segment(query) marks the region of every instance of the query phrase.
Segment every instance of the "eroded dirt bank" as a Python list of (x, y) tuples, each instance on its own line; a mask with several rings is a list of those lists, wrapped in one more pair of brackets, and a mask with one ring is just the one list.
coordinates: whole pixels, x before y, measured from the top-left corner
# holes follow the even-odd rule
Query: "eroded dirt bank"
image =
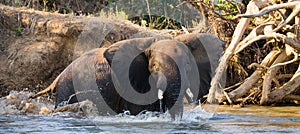
[[(157, 36), (157, 32), (148, 30), (140, 27), (126, 20), (114, 17), (96, 17), (65, 15), (40, 11), (35, 11), (30, 9), (26, 9), (10, 7), (0, 4), (0, 75), (0, 97), (8, 94), (10, 90), (15, 90), (19, 91), (24, 90), (36, 91), (41, 90), (48, 86), (63, 69), (74, 59), (84, 52), (96, 47), (107, 46), (115, 42), (126, 39), (138, 37), (153, 36)], [(163, 34), (160, 32), (160, 38)], [(165, 35), (170, 36), (167, 32)]]

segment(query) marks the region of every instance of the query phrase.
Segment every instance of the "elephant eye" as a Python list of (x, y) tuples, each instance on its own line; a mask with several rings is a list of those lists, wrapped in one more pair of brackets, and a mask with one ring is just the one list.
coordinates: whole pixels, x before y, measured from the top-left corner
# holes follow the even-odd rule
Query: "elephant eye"
[(155, 71), (159, 71), (159, 69), (157, 65), (157, 63), (153, 63), (152, 66), (152, 67), (154, 70)]
[(155, 63), (153, 63), (152, 66), (153, 67), (157, 66), (157, 64)]

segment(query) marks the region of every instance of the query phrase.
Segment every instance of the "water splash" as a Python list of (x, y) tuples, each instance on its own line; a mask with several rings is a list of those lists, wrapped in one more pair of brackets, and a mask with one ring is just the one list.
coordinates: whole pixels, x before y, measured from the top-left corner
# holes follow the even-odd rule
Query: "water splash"
[[(262, 115), (256, 117), (258, 108), (256, 107), (239, 109), (234, 109), (235, 114), (237, 110), (241, 113), (249, 112), (255, 115), (223, 114), (215, 114), (204, 111), (207, 110), (207, 104), (203, 110), (200, 105), (194, 108), (186, 107), (185, 108), (182, 119), (178, 121), (172, 120), (170, 115), (168, 112), (164, 113), (157, 112), (143, 111), (137, 115), (131, 115), (129, 111), (125, 111), (117, 115), (105, 116), (100, 116), (96, 114), (97, 110), (95, 105), (92, 102), (88, 101), (66, 105), (65, 111), (53, 110), (54, 106), (53, 103), (46, 98), (33, 99), (31, 100), (27, 98), (33, 93), (25, 92), (20, 92), (12, 91), (9, 96), (0, 98), (0, 133), (30, 133), (34, 132), (47, 133), (126, 133), (233, 133), (248, 132), (256, 133), (261, 132), (272, 133), (281, 132), (295, 133), (299, 132), (300, 125), (298, 116), (291, 116), (291, 111), (287, 113), (286, 111), (287, 107), (283, 107), (273, 108), (272, 114), (276, 114), (276, 112), (288, 114), (289, 116), (284, 118), (280, 117), (266, 117), (266, 111), (270, 112), (270, 107), (259, 107), (260, 112)], [(52, 112), (45, 115), (40, 112), (43, 106)], [(294, 107), (293, 113), (297, 115), (299, 107)], [(291, 110), (291, 106), (287, 109)]]
[(201, 122), (206, 121), (213, 117), (214, 115), (214, 113), (212, 113), (208, 112), (203, 109), (202, 110), (201, 104), (195, 107), (196, 108), (189, 109), (184, 111), (182, 119), (183, 122)]
[(29, 96), (33, 95), (33, 93), (27, 92), (23, 92), (12, 91), (8, 96), (0, 98), (0, 115), (18, 115), (23, 114), (27, 115), (38, 114), (47, 114), (65, 117), (67, 116), (74, 117), (79, 117), (92, 119), (95, 121), (102, 121), (114, 123), (118, 122), (119, 123), (125, 123), (132, 122), (130, 123), (145, 122), (170, 122), (177, 123), (202, 122), (212, 117), (214, 114), (207, 112), (201, 108), (201, 105), (184, 111), (182, 119), (178, 120), (172, 121), (171, 117), (167, 110), (164, 114), (162, 111), (158, 112), (144, 111), (140, 112), (140, 114), (136, 115), (131, 115), (129, 111), (125, 111), (117, 115), (111, 116), (99, 116), (97, 107), (90, 101), (86, 100), (79, 103), (70, 104), (65, 106), (54, 109), (54, 103), (49, 99), (42, 97), (35, 99), (28, 99)]
[(184, 111), (183, 116), (181, 120), (172, 120), (171, 116), (168, 112), (168, 111), (164, 113), (158, 112), (146, 111), (142, 111), (140, 114), (136, 115), (131, 115), (129, 111), (124, 111), (124, 112), (114, 116), (102, 116), (92, 117), (95, 122), (99, 121), (111, 123), (139, 123), (143, 122), (144, 123), (146, 122), (151, 123), (155, 122), (164, 123), (162, 122), (169, 123), (179, 124), (186, 123), (203, 123), (203, 122), (208, 120), (213, 117), (214, 114), (212, 113), (207, 112), (201, 108), (200, 104), (199, 106), (196, 107), (191, 109), (189, 109)]
[(51, 113), (53, 108), (54, 108), (53, 102), (52, 102), (48, 99), (43, 98), (33, 99), (28, 99), (29, 95), (30, 96), (34, 94), (29, 92), (23, 91), (19, 92), (15, 91), (11, 91), (9, 95), (5, 97), (0, 98), (0, 115), (11, 115), (30, 114), (47, 114)]

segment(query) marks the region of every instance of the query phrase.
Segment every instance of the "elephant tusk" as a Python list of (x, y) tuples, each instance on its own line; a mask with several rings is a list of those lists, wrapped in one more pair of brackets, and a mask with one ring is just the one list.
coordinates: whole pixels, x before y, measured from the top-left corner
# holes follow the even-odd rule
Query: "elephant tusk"
[(190, 89), (191, 88), (187, 88), (186, 93), (190, 98), (193, 98), (194, 96)]
[(160, 89), (158, 89), (158, 99), (161, 99), (159, 100), (163, 99), (163, 91)]

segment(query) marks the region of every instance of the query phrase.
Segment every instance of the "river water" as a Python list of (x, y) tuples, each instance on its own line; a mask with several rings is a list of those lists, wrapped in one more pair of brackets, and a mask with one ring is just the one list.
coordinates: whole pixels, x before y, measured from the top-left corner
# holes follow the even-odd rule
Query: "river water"
[[(247, 106), (242, 108), (237, 106), (204, 105), (193, 108), (186, 106), (182, 120), (171, 121), (169, 114), (162, 114), (151, 112), (145, 112), (142, 114), (135, 116), (130, 115), (125, 112), (121, 114), (113, 116), (96, 116), (92, 114), (82, 114), (85, 112), (78, 112), (70, 111), (49, 113), (45, 112), (39, 114), (34, 112), (34, 110), (28, 110), (28, 108), (34, 109), (34, 107), (44, 106), (53, 107), (48, 104), (41, 106), (41, 102), (31, 101), (34, 106), (29, 106), (24, 104), (23, 108), (21, 105), (17, 105), (7, 100), (12, 100), (17, 103), (16, 98), (22, 98), (22, 96), (17, 97), (8, 97), (0, 99), (0, 133), (153, 133), (234, 133), (300, 133), (300, 107), (294, 106), (271, 107), (253, 106)], [(20, 100), (20, 104), (25, 103)], [(86, 112), (91, 110), (84, 110)]]

